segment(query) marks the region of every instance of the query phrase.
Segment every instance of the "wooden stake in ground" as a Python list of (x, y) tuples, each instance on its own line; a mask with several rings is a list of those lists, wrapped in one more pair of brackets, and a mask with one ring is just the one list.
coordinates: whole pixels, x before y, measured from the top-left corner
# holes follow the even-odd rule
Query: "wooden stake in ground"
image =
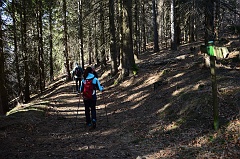
[(210, 67), (211, 73), (212, 89), (213, 105), (213, 111), (214, 125), (214, 129), (217, 130), (218, 130), (219, 126), (219, 113), (218, 106), (217, 89), (216, 72), (215, 64), (216, 58), (216, 56), (214, 52), (213, 41), (209, 41), (209, 46), (207, 48), (207, 52), (209, 56), (210, 54)]
[(213, 111), (214, 125), (214, 129), (217, 130), (218, 130), (219, 126), (219, 114), (218, 105), (217, 90), (216, 72), (215, 65), (216, 57), (214, 56), (210, 56), (210, 64), (211, 74), (212, 88), (213, 104)]

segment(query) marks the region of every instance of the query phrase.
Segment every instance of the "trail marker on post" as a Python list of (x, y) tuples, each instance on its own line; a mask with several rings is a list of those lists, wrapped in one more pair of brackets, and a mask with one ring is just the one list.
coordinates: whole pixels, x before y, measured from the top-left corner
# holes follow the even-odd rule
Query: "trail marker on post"
[(222, 47), (214, 46), (214, 42), (213, 41), (209, 41), (208, 44), (207, 49), (207, 53), (210, 57), (213, 56), (214, 56), (218, 59), (222, 59), (227, 58), (227, 57), (229, 53), (228, 49), (226, 48), (228, 47)]
[(212, 88), (213, 104), (213, 111), (214, 125), (214, 129), (217, 130), (218, 130), (219, 126), (219, 111), (218, 106), (217, 89), (216, 72), (215, 66), (216, 56), (214, 49), (214, 43), (213, 41), (209, 41), (208, 44), (207, 49), (207, 53), (210, 57), (210, 66), (211, 74)]

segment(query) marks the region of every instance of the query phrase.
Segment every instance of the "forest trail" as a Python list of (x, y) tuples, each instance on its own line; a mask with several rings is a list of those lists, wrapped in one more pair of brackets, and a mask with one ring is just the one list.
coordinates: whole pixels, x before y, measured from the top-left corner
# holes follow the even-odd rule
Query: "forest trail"
[(172, 54), (168, 50), (164, 50), (159, 53), (155, 53), (148, 52), (141, 54), (137, 63), (140, 69), (138, 75), (130, 77), (122, 83), (115, 85), (111, 85), (114, 79), (108, 79), (107, 72), (101, 74), (100, 80), (107, 90), (102, 93), (98, 92), (97, 111), (97, 128), (91, 131), (85, 127), (84, 105), (77, 95), (74, 90), (75, 85), (74, 81), (66, 82), (62, 77), (53, 84), (42, 94), (34, 98), (31, 103), (15, 108), (17, 112), (5, 117), (0, 118), (0, 140), (1, 144), (0, 151), (0, 158), (7, 159), (21, 158), (46, 159), (107, 159), (124, 158), (131, 159), (182, 158), (186, 159), (199, 158), (238, 158), (240, 154), (239, 123), (240, 76), (239, 63), (231, 63), (232, 69), (218, 68), (217, 74), (219, 82), (220, 104), (225, 107), (220, 107), (221, 127), (220, 132), (215, 132), (212, 127), (211, 100), (211, 91), (210, 70), (202, 66), (203, 61), (202, 56), (197, 52), (191, 53), (188, 48)]

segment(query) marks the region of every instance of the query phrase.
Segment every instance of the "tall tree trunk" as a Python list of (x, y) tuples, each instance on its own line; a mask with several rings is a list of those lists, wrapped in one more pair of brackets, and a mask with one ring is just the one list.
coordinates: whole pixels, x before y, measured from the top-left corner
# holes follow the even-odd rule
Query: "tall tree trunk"
[(45, 87), (45, 75), (44, 66), (44, 62), (43, 53), (44, 55), (43, 48), (43, 39), (42, 22), (42, 0), (39, 0), (38, 3), (38, 11), (37, 15), (38, 19), (37, 21), (38, 27), (37, 26), (38, 30), (38, 50), (39, 56), (38, 61), (39, 59), (39, 71), (40, 79), (39, 83), (40, 85), (40, 89), (41, 93), (44, 91)]
[(153, 18), (153, 22), (154, 36), (154, 52), (158, 52), (160, 51), (159, 48), (158, 34), (158, 30), (157, 17), (156, 5), (155, 0), (152, 0), (152, 4)]
[(13, 24), (13, 28), (14, 42), (14, 46), (15, 62), (15, 66), (17, 78), (17, 84), (18, 90), (17, 88), (18, 92), (17, 91), (18, 95), (19, 96), (22, 90), (20, 75), (19, 62), (18, 49), (17, 36), (16, 21), (16, 15), (15, 17), (16, 7), (15, 0), (12, 1), (13, 12), (12, 10)]
[(49, 10), (49, 29), (50, 33), (49, 38), (49, 48), (50, 46), (49, 50), (50, 48), (49, 53), (50, 51), (49, 56), (49, 65), (50, 69), (49, 67), (50, 71), (50, 81), (53, 81), (54, 80), (53, 67), (53, 32), (52, 17), (52, 3), (53, 5), (52, 1), (50, 1)]
[(122, 1), (124, 0), (118, 0), (118, 4), (119, 18), (119, 26), (120, 24), (119, 30), (120, 34), (119, 39), (120, 43), (119, 44), (119, 67), (117, 67), (121, 70), (120, 75), (121, 80), (123, 77), (123, 73), (126, 71), (123, 71), (124, 60), (123, 53), (123, 36), (122, 38), (123, 32), (123, 26), (122, 28), (123, 20), (123, 7), (122, 3), (123, 3)]
[(114, 0), (109, 0), (109, 19), (110, 35), (110, 48), (111, 64), (111, 75), (113, 76), (117, 74), (117, 60), (116, 51), (117, 53), (116, 46), (116, 42), (115, 27), (114, 16), (115, 18), (114, 5)]
[(123, 32), (122, 36), (123, 40), (123, 66), (122, 70), (123, 72), (123, 76), (129, 76), (130, 73), (133, 73), (133, 68), (135, 65), (135, 63), (133, 51), (133, 46), (132, 29), (132, 0), (123, 0), (123, 22), (122, 24)]
[[(170, 32), (171, 30), (169, 32), (169, 24), (170, 22), (168, 16), (169, 18), (169, 13), (167, 9), (164, 9), (163, 14), (162, 12), (162, 17), (161, 19), (162, 23), (161, 27), (163, 27), (162, 32), (163, 32), (162, 35), (162, 42), (163, 40), (165, 44), (165, 48), (168, 48), (169, 46), (169, 44), (168, 39), (169, 41), (168, 35), (172, 33)], [(167, 5), (168, 4), (164, 4), (167, 2), (163, 3), (163, 7)]]
[(139, 42), (139, 12), (138, 14), (139, 8), (139, 3), (138, 1), (140, 0), (134, 0), (134, 6), (135, 4), (134, 9), (134, 29), (133, 38), (134, 36), (133, 41), (133, 48), (135, 57), (138, 58), (139, 54), (139, 44), (138, 46)]
[[(94, 63), (98, 65), (99, 64), (98, 55), (98, 48), (99, 50), (98, 45), (98, 39), (96, 38), (94, 38), (94, 58), (93, 56)], [(94, 21), (94, 37), (98, 37), (97, 36), (98, 25), (97, 24), (98, 18), (99, 17), (95, 16)]]
[(88, 64), (91, 65), (92, 63), (93, 48), (92, 39), (92, 23), (91, 22), (87, 25), (89, 25), (88, 30)]
[(145, 4), (143, 0), (142, 5), (142, 26), (141, 24), (142, 30), (141, 28), (142, 32), (141, 37), (143, 40), (140, 40), (144, 43), (142, 44), (143, 52), (147, 51), (146, 50), (146, 43), (147, 45), (146, 38), (146, 28), (145, 24), (146, 22), (146, 18), (145, 13), (146, 15), (145, 8)]
[(29, 102), (30, 98), (30, 91), (29, 86), (30, 88), (29, 73), (29, 69), (28, 56), (27, 42), (27, 23), (26, 6), (26, 0), (22, 0), (22, 8), (20, 17), (21, 23), (21, 39), (22, 49), (24, 61), (24, 99), (25, 103)]
[(142, 44), (141, 40), (141, 36), (140, 38), (141, 34), (141, 26), (140, 21), (141, 7), (141, 0), (140, 1), (136, 0), (136, 4), (138, 5), (137, 8), (137, 28), (136, 26), (137, 32), (136, 30), (137, 34), (137, 58), (139, 58), (139, 54), (141, 53), (141, 42)]
[(219, 36), (220, 22), (220, 0), (215, 0), (216, 5), (215, 18), (215, 25), (214, 23), (215, 27), (216, 40), (219, 40)]
[(171, 50), (175, 51), (176, 50), (177, 50), (176, 36), (175, 21), (176, 23), (175, 17), (176, 19), (175, 12), (175, 0), (171, 0), (171, 14), (170, 12), (171, 19), (170, 17), (171, 21)]
[(213, 40), (214, 40), (214, 0), (209, 0), (205, 2), (205, 43), (207, 46), (208, 41)]
[(105, 14), (104, 9), (104, 1), (101, 1), (100, 4), (100, 21), (101, 25), (100, 23), (101, 27), (100, 25), (101, 29), (100, 46), (101, 50), (100, 48), (101, 52), (101, 67), (102, 69), (105, 65), (106, 67), (107, 62), (106, 64), (106, 59), (105, 44), (105, 27), (104, 12)]
[[(217, 85), (215, 67), (216, 57), (214, 56), (210, 56), (211, 77), (212, 81), (212, 88), (213, 106), (213, 125), (215, 130), (218, 130), (219, 126), (219, 111), (218, 104), (217, 89)], [(206, 4), (206, 9), (205, 13), (207, 14), (205, 16), (206, 20), (206, 24), (205, 28), (206, 32), (205, 43), (208, 43), (208, 41), (213, 41), (214, 39), (214, 2), (216, 0), (208, 0)]]
[(158, 36), (160, 40), (159, 42), (160, 44), (160, 48), (163, 48), (164, 42), (164, 23), (165, 25), (164, 20), (164, 15), (165, 11), (164, 7), (165, 9), (164, 5), (164, 1), (158, 1), (160, 0), (156, 1), (157, 2), (156, 7), (160, 9), (158, 9), (158, 14), (156, 18), (158, 26)]
[(69, 67), (69, 63), (68, 50), (68, 34), (67, 19), (67, 11), (66, 0), (63, 0), (63, 11), (64, 17), (63, 21), (64, 25), (64, 48), (65, 64), (67, 76), (67, 80), (69, 81), (71, 80), (71, 76)]
[[(195, 41), (195, 26), (194, 28), (195, 23), (195, 19), (193, 14), (190, 14), (189, 17), (189, 24), (188, 22), (189, 26), (189, 42), (191, 43)], [(192, 10), (195, 10), (195, 1), (193, 1)]]
[[(9, 110), (8, 101), (8, 97), (5, 85), (5, 76), (4, 65), (5, 61), (3, 49), (4, 45), (3, 47), (3, 34), (2, 27), (3, 29), (2, 14), (0, 9), (0, 115), (2, 115), (7, 114), (5, 113)], [(2, 9), (2, 1), (0, 1), (0, 6)]]
[(78, 39), (79, 37), (80, 51), (80, 56), (82, 68), (84, 69), (84, 64), (85, 66), (84, 62), (84, 58), (83, 45), (83, 30), (82, 15), (82, 7), (83, 9), (82, 4), (83, 6), (82, 1), (83, 0), (79, 0), (78, 3), (78, 18), (79, 22), (78, 20), (79, 26), (79, 35)]
[(127, 76), (129, 75), (129, 70), (128, 65), (129, 67), (129, 62), (127, 56), (127, 51), (128, 53), (127, 46), (129, 41), (128, 40), (127, 36), (129, 32), (129, 30), (127, 28), (127, 12), (124, 8), (123, 10), (124, 7), (122, 7), (122, 59), (121, 63), (122, 67), (121, 79), (122, 79)]
[(180, 14), (181, 14), (179, 10), (180, 8), (179, 9), (180, 5), (180, 0), (176, 0), (176, 5), (174, 6), (178, 6), (174, 8), (176, 8), (176, 15), (175, 13), (176, 17), (176, 24), (175, 22), (176, 25), (175, 30), (176, 28), (176, 32), (175, 33), (177, 34), (175, 34), (177, 46), (179, 46), (181, 43), (181, 28), (180, 27), (181, 23), (180, 18)]
[(127, 11), (128, 17), (127, 15), (128, 21), (128, 26), (127, 24), (129, 32), (128, 34), (127, 32), (127, 34), (129, 41), (128, 50), (127, 54), (128, 52), (129, 63), (129, 65), (130, 63), (129, 68), (131, 71), (130, 73), (133, 73), (133, 69), (135, 69), (132, 67), (135, 67), (135, 62), (133, 48), (133, 28), (132, 11), (133, 5), (132, 0), (125, 0), (127, 4), (126, 9), (127, 7)]

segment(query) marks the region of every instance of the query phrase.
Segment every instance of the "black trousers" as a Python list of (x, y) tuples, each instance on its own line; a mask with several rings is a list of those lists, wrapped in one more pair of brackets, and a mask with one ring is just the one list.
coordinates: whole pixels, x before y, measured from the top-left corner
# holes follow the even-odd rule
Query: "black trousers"
[(84, 100), (85, 109), (86, 123), (86, 124), (90, 124), (92, 120), (96, 120), (96, 100)]
[(81, 78), (75, 78), (76, 84), (76, 91), (79, 92), (80, 90), (79, 91), (80, 87)]

